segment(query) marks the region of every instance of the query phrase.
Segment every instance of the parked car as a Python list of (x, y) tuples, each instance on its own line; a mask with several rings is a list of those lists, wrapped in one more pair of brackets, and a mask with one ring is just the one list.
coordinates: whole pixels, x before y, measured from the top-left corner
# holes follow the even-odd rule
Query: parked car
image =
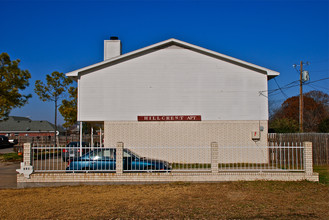
[(5, 148), (12, 147), (16, 144), (15, 143), (10, 141), (7, 136), (3, 135), (0, 135), (0, 148)]
[[(74, 159), (70, 161), (66, 170), (69, 171), (86, 171), (90, 170), (95, 171), (116, 171), (116, 148), (99, 148), (89, 152), (80, 157)], [(123, 154), (123, 167), (124, 171), (133, 172), (169, 172), (171, 169), (171, 165), (168, 161), (153, 159), (142, 157), (133, 152), (128, 149), (124, 149)]]
[[(66, 162), (72, 159), (80, 156), (80, 142), (69, 142), (71, 143), (67, 144), (65, 148), (63, 148), (62, 153), (62, 159), (65, 163)], [(87, 142), (82, 142), (82, 154), (89, 152), (90, 148), (90, 144)]]
[(16, 139), (9, 139), (9, 141), (13, 146), (17, 144), (18, 144), (18, 140)]

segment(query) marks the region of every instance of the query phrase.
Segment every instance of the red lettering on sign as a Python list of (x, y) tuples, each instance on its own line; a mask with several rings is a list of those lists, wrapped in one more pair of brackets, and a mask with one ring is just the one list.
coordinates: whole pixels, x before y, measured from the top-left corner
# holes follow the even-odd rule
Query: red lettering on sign
[(137, 117), (138, 121), (201, 121), (201, 115), (176, 115), (172, 116), (139, 116)]

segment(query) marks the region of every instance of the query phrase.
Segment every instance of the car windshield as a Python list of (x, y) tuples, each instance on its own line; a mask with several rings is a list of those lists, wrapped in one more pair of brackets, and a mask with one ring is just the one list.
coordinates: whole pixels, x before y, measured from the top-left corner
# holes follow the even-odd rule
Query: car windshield
[(113, 149), (96, 149), (98, 150), (93, 150), (95, 151), (90, 152), (85, 155), (87, 159), (89, 156), (89, 158), (94, 160), (105, 159), (115, 159), (115, 150)]
[[(116, 149), (112, 148), (104, 148), (102, 149), (96, 149), (87, 153), (81, 157), (85, 158), (83, 159), (90, 159), (94, 160), (105, 159), (115, 159), (116, 157)], [(141, 157), (137, 154), (133, 152), (128, 149), (124, 149), (123, 153), (124, 153), (123, 157), (126, 157), (136, 159), (140, 159)]]
[(124, 149), (124, 157), (130, 157), (138, 159), (141, 158), (139, 155), (134, 152), (132, 152), (132, 151), (128, 149)]

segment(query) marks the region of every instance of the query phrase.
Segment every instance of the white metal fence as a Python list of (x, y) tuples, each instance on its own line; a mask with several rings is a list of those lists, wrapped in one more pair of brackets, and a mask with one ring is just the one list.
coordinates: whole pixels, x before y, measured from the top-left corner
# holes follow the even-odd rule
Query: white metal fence
[(276, 146), (252, 147), (219, 147), (219, 171), (269, 171), (273, 172), (298, 171), (305, 171), (304, 145), (303, 147), (302, 144), (290, 145), (285, 146), (287, 145), (283, 145)]
[(287, 143), (306, 142), (304, 141), (312, 142), (312, 146), (313, 162), (314, 165), (329, 165), (329, 133), (286, 133), (282, 134), (278, 133), (269, 133), (268, 135), (268, 139), (269, 143), (284, 143), (289, 144)]
[[(227, 147), (223, 146), (219, 146), (216, 152), (217, 156), (216, 162), (219, 172), (232, 171), (265, 171), (273, 172), (296, 171), (305, 171), (304, 146), (300, 143), (287, 145), (283, 144), (271, 146), (257, 146), (253, 147), (237, 146), (233, 146)], [(123, 152), (122, 160), (123, 172), (210, 172), (212, 165), (212, 153), (212, 147), (133, 147), (125, 146)], [(73, 146), (60, 147), (48, 146), (40, 146), (34, 145), (31, 149), (31, 164), (35, 172), (116, 172), (117, 167), (116, 148), (109, 148), (85, 146), (81, 147)]]

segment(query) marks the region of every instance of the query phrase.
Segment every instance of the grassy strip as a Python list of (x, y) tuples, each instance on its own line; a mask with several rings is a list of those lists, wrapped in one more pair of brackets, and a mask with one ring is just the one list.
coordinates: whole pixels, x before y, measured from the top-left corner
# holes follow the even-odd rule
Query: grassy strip
[(329, 165), (323, 165), (321, 166), (314, 166), (314, 172), (320, 173), (319, 174), (319, 182), (323, 184), (329, 185)]
[(7, 162), (22, 162), (23, 160), (23, 156), (21, 155), (16, 154), (18, 153), (8, 153), (4, 154), (0, 154), (0, 161)]

